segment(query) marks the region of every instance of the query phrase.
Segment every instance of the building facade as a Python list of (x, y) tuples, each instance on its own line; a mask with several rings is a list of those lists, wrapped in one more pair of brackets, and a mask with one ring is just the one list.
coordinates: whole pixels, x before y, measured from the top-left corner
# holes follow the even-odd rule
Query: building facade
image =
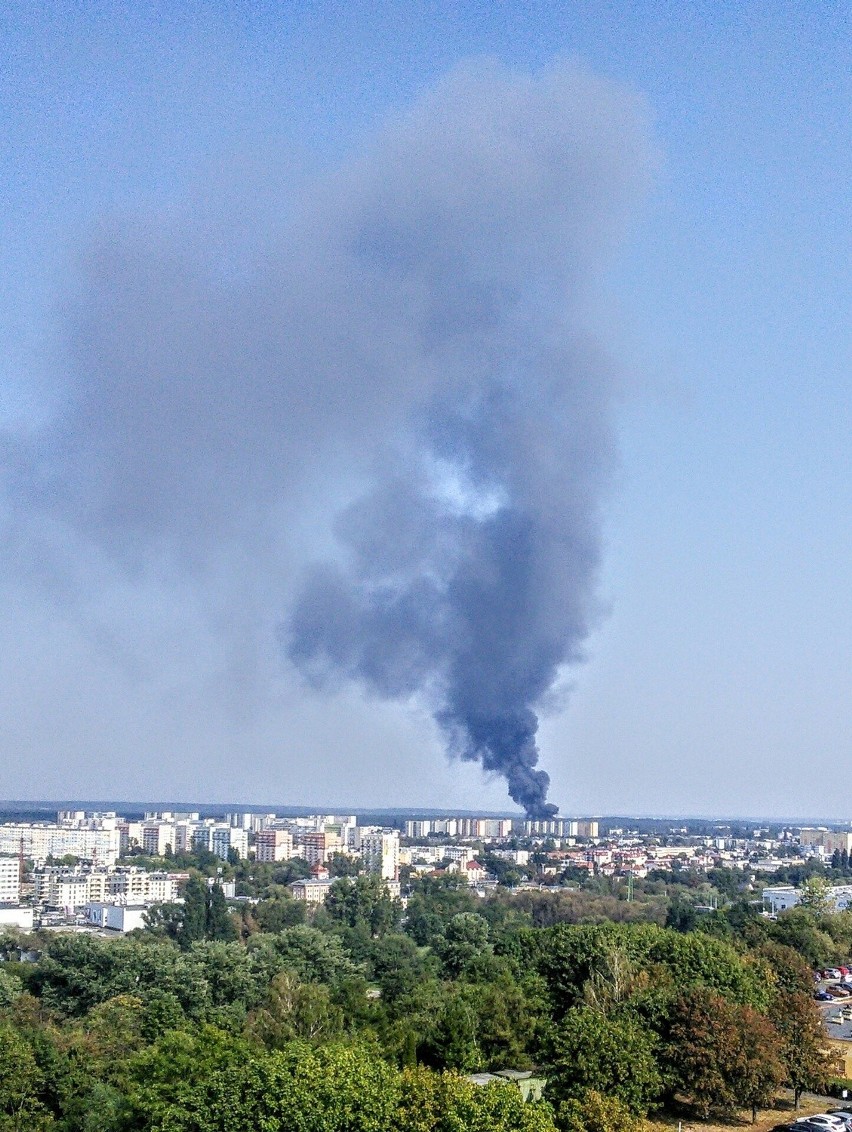
[(20, 863), (17, 857), (4, 856), (0, 858), (0, 905), (18, 905), (20, 898)]

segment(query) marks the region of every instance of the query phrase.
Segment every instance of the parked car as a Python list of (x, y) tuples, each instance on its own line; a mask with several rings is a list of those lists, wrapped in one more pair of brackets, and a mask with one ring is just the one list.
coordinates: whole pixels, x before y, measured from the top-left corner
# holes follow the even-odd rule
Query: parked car
[(842, 974), (838, 968), (829, 968), (824, 970), (824, 979), (840, 979)]
[(797, 1128), (802, 1124), (806, 1124), (812, 1128), (841, 1130), (839, 1132), (845, 1132), (846, 1126), (844, 1121), (838, 1116), (831, 1115), (827, 1113), (823, 1113), (801, 1118), (794, 1122)]
[(833, 1116), (839, 1118), (844, 1124), (847, 1130), (852, 1130), (852, 1112), (845, 1110), (831, 1110), (827, 1115)]
[(828, 993), (827, 991), (822, 990), (815, 992), (814, 997), (816, 1000), (823, 1001), (832, 1001), (834, 996)]

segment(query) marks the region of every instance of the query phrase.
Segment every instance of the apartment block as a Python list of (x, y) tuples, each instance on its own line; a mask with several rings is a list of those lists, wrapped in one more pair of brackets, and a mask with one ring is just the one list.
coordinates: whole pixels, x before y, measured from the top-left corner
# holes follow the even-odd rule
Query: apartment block
[(20, 865), (17, 857), (0, 857), (0, 904), (14, 905), (18, 904), (20, 897)]
[(158, 871), (154, 872), (132, 867), (113, 869), (100, 868), (96, 869), (48, 867), (36, 870), (33, 875), (35, 902), (50, 908), (78, 910), (91, 903), (104, 903), (115, 902), (147, 904), (173, 901), (177, 898), (179, 885), (186, 879), (185, 875)]
[(144, 823), (142, 827), (142, 847), (144, 852), (152, 856), (164, 856), (167, 852), (175, 851), (176, 839), (176, 832), (174, 823), (155, 821)]
[(360, 852), (366, 871), (390, 881), (399, 880), (399, 830), (380, 829), (369, 832), (362, 831), (360, 839)]
[(826, 857), (830, 857), (837, 849), (841, 852), (852, 853), (852, 833), (832, 831), (824, 828), (811, 828), (805, 827), (800, 830), (800, 844), (804, 847), (821, 849)]
[(17, 856), (22, 850), (24, 857), (38, 863), (46, 861), (48, 857), (60, 858), (69, 855), (106, 864), (114, 864), (119, 854), (120, 836), (114, 820), (111, 828), (78, 828), (46, 823), (7, 823), (0, 825), (0, 855)]
[(284, 861), (291, 859), (294, 854), (294, 846), (293, 835), (289, 830), (277, 829), (264, 829), (257, 832), (255, 836), (255, 857), (258, 862), (269, 863)]

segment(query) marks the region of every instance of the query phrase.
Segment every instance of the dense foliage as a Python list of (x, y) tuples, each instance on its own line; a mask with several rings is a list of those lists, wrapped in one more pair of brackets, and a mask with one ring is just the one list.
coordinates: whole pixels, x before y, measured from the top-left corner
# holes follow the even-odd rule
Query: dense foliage
[[(654, 897), (617, 916), (602, 915), (603, 893), (526, 893), (482, 898), (448, 877), (416, 880), (405, 911), (374, 876), (340, 875), (325, 906), (309, 914), (270, 873), (250, 899), (228, 908), (219, 886), (208, 887), (198, 872), (188, 883), (185, 903), (159, 909), (146, 930), (118, 940), (62, 933), (30, 937), (38, 962), (20, 962), (15, 937), (0, 943), (0, 1132), (242, 1132), (457, 1132), (636, 1132), (645, 1113), (670, 1103), (690, 1104), (697, 1115), (768, 1105), (780, 1084), (800, 1091), (824, 1086), (832, 1072), (812, 994), (811, 963), (849, 953), (852, 936), (848, 914), (829, 915), (816, 903), (768, 922), (733, 896), (725, 910), (689, 920), (669, 898), (667, 927)], [(538, 1070), (547, 1080), (545, 1100), (525, 1102), (514, 1081), (472, 1084), (466, 1073)]]

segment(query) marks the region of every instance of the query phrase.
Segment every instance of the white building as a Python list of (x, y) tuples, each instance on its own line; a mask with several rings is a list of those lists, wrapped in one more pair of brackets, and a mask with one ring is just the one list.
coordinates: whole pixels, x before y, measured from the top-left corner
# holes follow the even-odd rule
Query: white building
[(242, 833), (244, 837), (247, 837), (245, 831), (233, 829), (228, 825), (221, 825), (213, 828), (211, 835), (210, 848), (213, 853), (222, 860), (227, 861), (231, 844), (231, 833)]
[(258, 862), (271, 863), (289, 860), (294, 856), (294, 846), (292, 833), (288, 830), (280, 829), (264, 829), (257, 832), (255, 836), (255, 857)]
[(306, 878), (291, 883), (290, 887), (294, 899), (300, 900), (310, 904), (324, 904), (331, 886), (334, 882), (334, 878)]
[(4, 906), (0, 905), (0, 928), (16, 928), (23, 931), (32, 931), (34, 924), (34, 911), (32, 907), (8, 905)]
[(453, 818), (447, 819), (432, 819), (431, 824), (431, 832), (437, 835), (442, 835), (451, 837), (455, 837), (459, 835), (459, 819)]
[(86, 860), (94, 860), (106, 864), (114, 864), (119, 854), (120, 836), (114, 820), (106, 825), (81, 828), (71, 827), (48, 823), (7, 823), (0, 826), (0, 855), (17, 856), (22, 849), (25, 858), (40, 863), (50, 857), (59, 858), (70, 855)]
[(143, 836), (143, 823), (136, 821), (131, 822), (127, 821), (118, 821), (117, 826), (119, 834), (119, 846), (121, 855), (125, 855), (133, 849), (142, 848)]
[(187, 875), (169, 873), (161, 871), (153, 872), (134, 867), (110, 868), (75, 868), (45, 867), (34, 872), (33, 877), (35, 899), (37, 903), (49, 908), (78, 910), (93, 902), (109, 902), (118, 898), (127, 903), (150, 904), (177, 900), (179, 886)]
[(517, 866), (528, 866), (530, 854), (529, 850), (495, 849), (492, 851), (494, 856), (507, 861)]
[(174, 852), (176, 845), (176, 831), (174, 823), (154, 821), (144, 823), (142, 827), (142, 847), (144, 852), (152, 856), (163, 856), (169, 851)]
[(20, 898), (20, 865), (17, 857), (0, 857), (0, 904), (17, 905)]
[(428, 837), (432, 831), (432, 822), (429, 820), (408, 820), (405, 824), (405, 837), (413, 839), (418, 839)]
[[(781, 885), (763, 888), (762, 898), (770, 913), (774, 915), (800, 904), (802, 891), (791, 886), (785, 886)], [(837, 912), (852, 907), (852, 885), (840, 885), (838, 886), (829, 886), (826, 891), (826, 896), (829, 903)]]
[(136, 929), (145, 928), (145, 914), (147, 910), (145, 906), (114, 903), (92, 902), (86, 906), (85, 913), (88, 923), (101, 928), (125, 934)]
[(360, 838), (360, 852), (366, 871), (379, 876), (388, 881), (396, 881), (399, 877), (399, 830), (378, 829), (368, 832), (362, 831)]

